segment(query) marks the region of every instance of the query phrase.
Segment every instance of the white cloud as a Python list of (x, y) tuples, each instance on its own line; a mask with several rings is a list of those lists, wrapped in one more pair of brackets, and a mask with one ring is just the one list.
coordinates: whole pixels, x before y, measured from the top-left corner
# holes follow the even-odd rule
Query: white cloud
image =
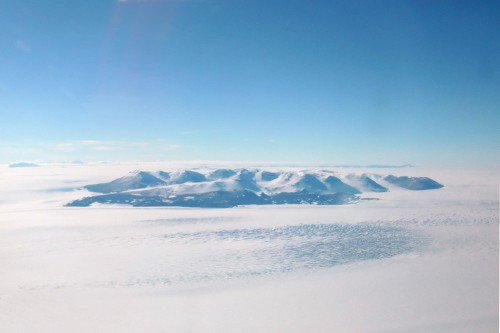
[(181, 132), (182, 135), (196, 135), (201, 134), (201, 131), (197, 130), (186, 130)]
[[(75, 141), (60, 143), (56, 144), (55, 146), (58, 151), (64, 151), (87, 150), (103, 151), (118, 150), (128, 150), (143, 149), (151, 147), (151, 143), (146, 141), (112, 141), (90, 140), (79, 140)], [(170, 150), (177, 149), (181, 146), (173, 144), (168, 146)]]
[(127, 143), (123, 143), (130, 147), (134, 147), (145, 148), (150, 146), (149, 142), (131, 142)]
[(86, 146), (92, 146), (99, 145), (103, 142), (96, 140), (81, 140), (77, 142), (79, 143)]
[(181, 147), (181, 145), (177, 144), (168, 144), (167, 147), (168, 150), (179, 150)]
[(64, 152), (71, 152), (75, 150), (75, 145), (72, 143), (60, 143), (56, 145), (56, 150)]
[(30, 149), (27, 147), (14, 143), (0, 142), (0, 163), (9, 163), (16, 160), (34, 160), (39, 159), (43, 161), (62, 161), (79, 160), (90, 161), (102, 158), (105, 154), (107, 159), (114, 160), (158, 160), (175, 156), (182, 152), (181, 144), (166, 140), (141, 141), (111, 140), (86, 139), (84, 140), (72, 140), (57, 142), (41, 142), (36, 145), (31, 145)]
[(119, 149), (119, 148), (115, 146), (104, 145), (102, 146), (97, 146), (93, 147), (93, 150), (102, 151), (110, 151)]

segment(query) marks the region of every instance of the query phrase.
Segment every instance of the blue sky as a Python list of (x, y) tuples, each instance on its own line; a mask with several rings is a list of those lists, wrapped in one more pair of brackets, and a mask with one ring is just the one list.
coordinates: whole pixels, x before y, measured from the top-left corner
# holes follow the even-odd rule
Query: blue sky
[(280, 1), (206, 0), (50, 1), (27, 0), (0, 2), (0, 163), (22, 160), (56, 161), (141, 160), (218, 160), (366, 164), (499, 164), (500, 126), (500, 6), (498, 1)]

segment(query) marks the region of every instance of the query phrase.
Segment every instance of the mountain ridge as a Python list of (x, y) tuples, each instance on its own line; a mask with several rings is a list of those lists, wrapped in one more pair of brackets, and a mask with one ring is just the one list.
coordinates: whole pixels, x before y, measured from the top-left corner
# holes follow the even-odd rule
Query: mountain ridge
[(385, 184), (404, 190), (418, 191), (442, 188), (444, 186), (427, 177), (418, 177), (366, 174), (349, 174), (343, 177), (330, 170), (271, 171), (256, 169), (246, 169), (221, 169), (204, 171), (180, 170), (174, 172), (158, 171), (144, 171), (138, 170), (130, 172), (126, 175), (106, 183), (92, 184), (82, 187), (87, 190), (98, 194), (69, 202), (65, 206), (89, 206), (94, 203), (113, 204), (124, 204), (134, 206), (165, 206), (226, 208), (242, 205), (291, 204), (311, 204), (322, 205), (345, 204), (359, 202), (361, 193), (376, 193), (389, 191)]

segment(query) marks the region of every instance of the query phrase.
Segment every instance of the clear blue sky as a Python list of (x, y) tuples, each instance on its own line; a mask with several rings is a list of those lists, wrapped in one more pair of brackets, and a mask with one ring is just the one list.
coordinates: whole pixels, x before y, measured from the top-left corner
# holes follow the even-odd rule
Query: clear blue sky
[(182, 0), (95, 0), (20, 0), (7, 0), (0, 3), (0, 163), (22, 160), (58, 161), (81, 160), (210, 160), (324, 162), (359, 164), (499, 164), (500, 149), (500, 1), (406, 1)]

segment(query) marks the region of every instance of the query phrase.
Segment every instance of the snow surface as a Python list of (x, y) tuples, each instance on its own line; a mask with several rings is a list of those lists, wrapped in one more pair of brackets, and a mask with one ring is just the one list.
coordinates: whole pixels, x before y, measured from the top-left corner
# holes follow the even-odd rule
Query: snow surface
[[(386, 171), (397, 176), (426, 175), (446, 185), (438, 191), (406, 191), (382, 179), (376, 181), (391, 191), (369, 194), (382, 200), (342, 206), (260, 206), (225, 209), (143, 208), (104, 206), (69, 208), (62, 205), (91, 192), (76, 189), (91, 183), (105, 182), (131, 170), (175, 170), (174, 166), (161, 164), (109, 165), (55, 165), (36, 168), (0, 168), (0, 264), (0, 326), (3, 332), (371, 332), (498, 332), (498, 174), (496, 170), (426, 170), (417, 168)], [(351, 170), (332, 170), (343, 179)]]

